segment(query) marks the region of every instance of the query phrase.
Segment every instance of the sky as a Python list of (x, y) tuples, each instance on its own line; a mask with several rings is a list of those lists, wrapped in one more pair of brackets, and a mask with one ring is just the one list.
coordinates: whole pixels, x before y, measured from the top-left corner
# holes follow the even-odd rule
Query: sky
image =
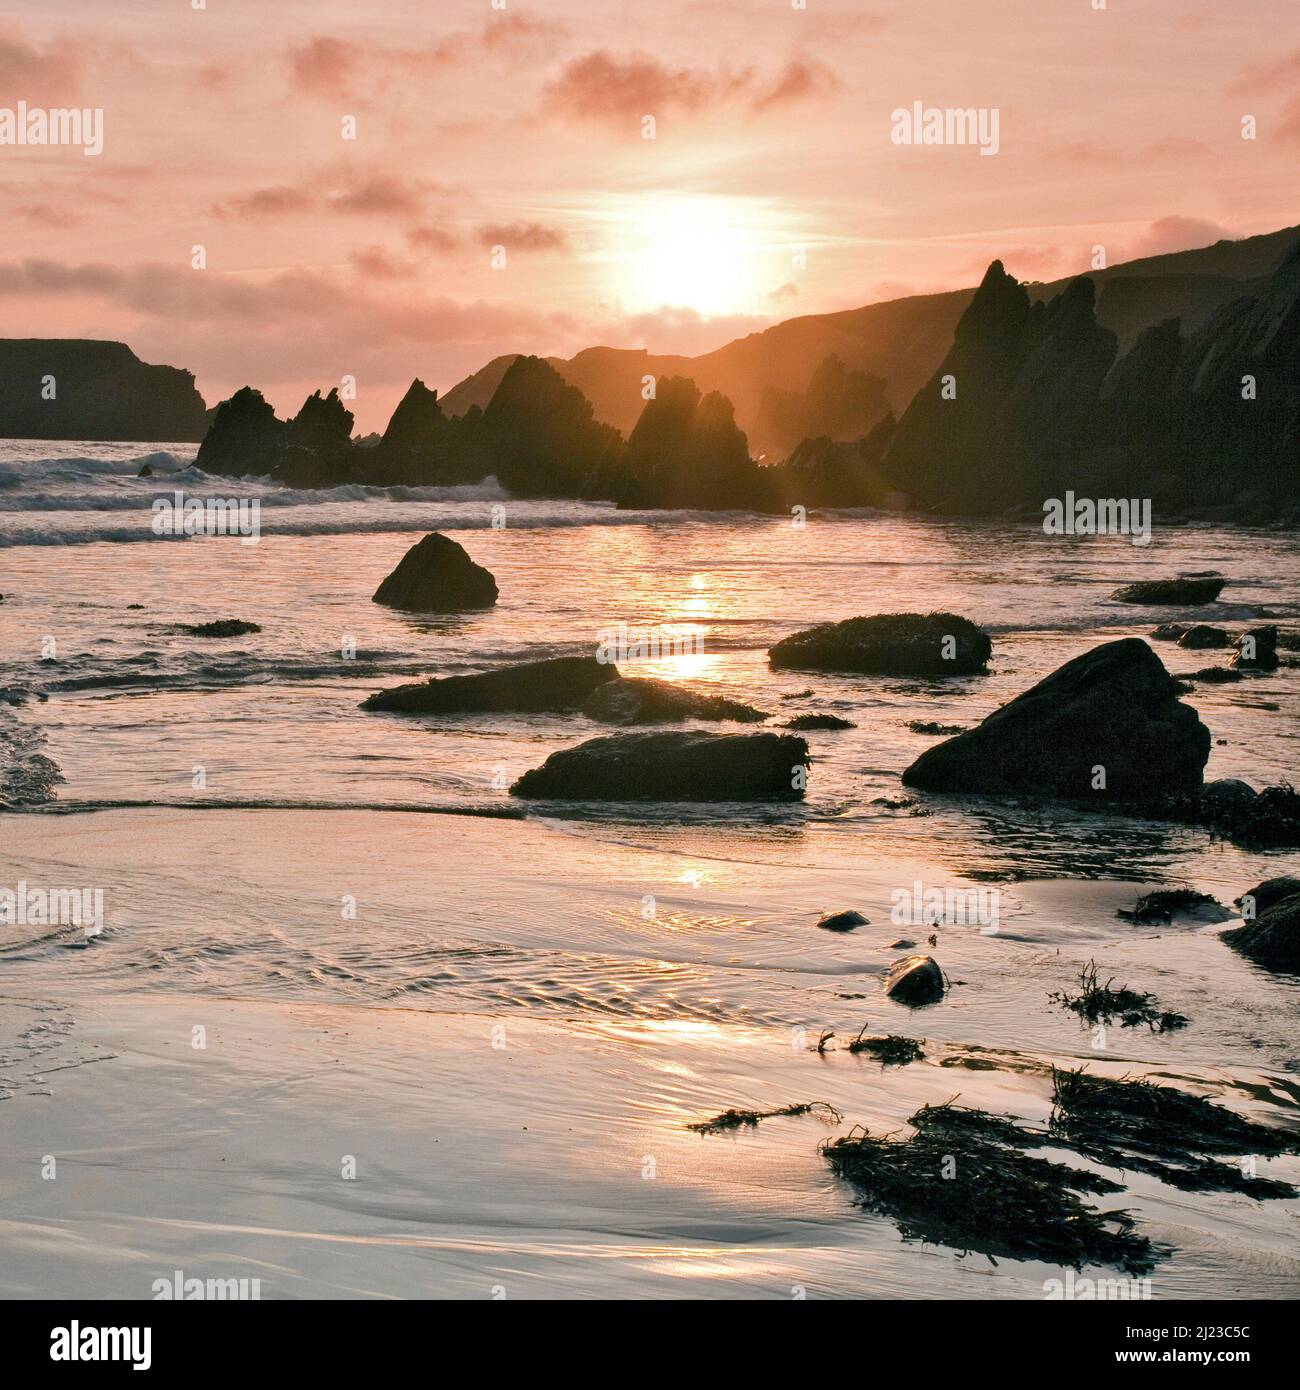
[[(1097, 245), (1110, 263), (1300, 223), (1300, 7), (1292, 0), (585, 0), (310, 0), (29, 0), (0, 4), (0, 109), (74, 107), (103, 111), (103, 149), (0, 144), (0, 332), (11, 337), (75, 336), (126, 340), (143, 359), (189, 368), (210, 405), (250, 382), (287, 414), (312, 390), (354, 380), (358, 429), (380, 429), (413, 376), (443, 390), (505, 351), (565, 356), (595, 344), (697, 354), (782, 319), (975, 283), (994, 256), (1024, 280), (1087, 271)], [(917, 104), (997, 112), (997, 153), (973, 145), (898, 143), (894, 112)]]

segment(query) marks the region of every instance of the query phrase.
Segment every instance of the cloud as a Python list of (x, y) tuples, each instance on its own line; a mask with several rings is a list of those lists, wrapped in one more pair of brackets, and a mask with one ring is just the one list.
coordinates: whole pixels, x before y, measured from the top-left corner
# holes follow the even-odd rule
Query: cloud
[(440, 227), (432, 225), (418, 225), (408, 228), (405, 234), (408, 242), (413, 248), (444, 253), (457, 249), (463, 243), (458, 236)]
[(529, 253), (553, 250), (567, 250), (568, 238), (560, 229), (549, 227), (533, 222), (516, 222), (511, 224), (488, 224), (479, 228), (476, 237), (479, 244), (489, 249), (499, 244), (512, 251)]
[(1128, 253), (1127, 259), (1136, 259), (1203, 247), (1222, 239), (1232, 239), (1233, 233), (1220, 225), (1206, 220), (1177, 215), (1170, 215), (1152, 222), (1142, 237)]
[(441, 70), (454, 67), (471, 67), (490, 61), (511, 63), (538, 62), (552, 55), (567, 27), (559, 22), (510, 11), (496, 13), (479, 29), (456, 32), (428, 46), (404, 47), (322, 35), (287, 51), (290, 85), (300, 94), (335, 101), (342, 99), (370, 104), (371, 98), (381, 96), (392, 83), (428, 77)]
[(752, 110), (759, 112), (794, 101), (836, 90), (840, 84), (832, 70), (818, 61), (794, 57), (767, 88), (757, 94), (752, 103)]
[(1300, 47), (1273, 61), (1247, 67), (1227, 86), (1226, 91), (1231, 95), (1249, 96), (1270, 91), (1300, 83)]
[(231, 197), (212, 205), (211, 214), (227, 220), (278, 220), (286, 217), (326, 213), (368, 216), (415, 217), (423, 213), (434, 196), (447, 194), (449, 190), (432, 181), (379, 173), (358, 175), (355, 171), (344, 169), (319, 173), (300, 183), (269, 186)]
[(348, 257), (356, 271), (363, 276), (381, 280), (392, 281), (413, 278), (420, 269), (416, 262), (396, 256), (391, 251), (377, 245), (354, 249)]
[(599, 49), (569, 61), (544, 90), (543, 106), (552, 112), (603, 123), (626, 124), (649, 114), (658, 117), (676, 112), (694, 114), (741, 98), (754, 114), (838, 88), (838, 81), (830, 68), (812, 59), (793, 57), (779, 73), (764, 78), (752, 69), (673, 67), (643, 52), (620, 56)]
[(728, 75), (687, 68), (673, 68), (643, 53), (621, 58), (601, 49), (570, 61), (545, 90), (545, 104), (553, 110), (596, 121), (619, 122), (639, 120), (644, 115), (664, 115), (672, 111), (695, 112), (731, 94), (750, 80), (750, 72)]
[(55, 103), (75, 95), (80, 85), (83, 73), (83, 55), (79, 45), (66, 41), (41, 47), (27, 43), (17, 36), (0, 37), (0, 90), (10, 102), (22, 98), (32, 104)]

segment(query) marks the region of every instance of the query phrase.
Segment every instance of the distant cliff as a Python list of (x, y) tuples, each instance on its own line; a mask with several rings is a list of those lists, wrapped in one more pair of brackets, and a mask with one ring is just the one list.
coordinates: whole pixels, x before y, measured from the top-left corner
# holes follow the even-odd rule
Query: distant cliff
[(193, 373), (173, 367), (142, 363), (127, 345), (118, 342), (72, 339), (0, 339), (0, 436), (18, 438), (179, 442), (202, 440), (207, 427), (205, 403), (195, 387)]

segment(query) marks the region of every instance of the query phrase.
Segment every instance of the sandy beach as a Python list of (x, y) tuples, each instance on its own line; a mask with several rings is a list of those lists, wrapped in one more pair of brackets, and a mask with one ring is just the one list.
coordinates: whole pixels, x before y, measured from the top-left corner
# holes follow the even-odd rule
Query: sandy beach
[[(260, 1297), (1040, 1297), (1063, 1269), (904, 1241), (891, 1221), (856, 1210), (852, 1188), (832, 1177), (818, 1145), (855, 1124), (898, 1129), (918, 1106), (952, 1098), (1041, 1124), (1049, 1114), (1052, 1062), (1165, 1080), (1270, 1124), (1294, 1124), (1293, 984), (1272, 980), (1222, 947), (1214, 927), (1121, 930), (1105, 959), (1193, 1017), (1195, 1027), (1169, 1036), (1115, 1029), (1104, 1052), (1048, 999), (1098, 947), (1098, 927), (1135, 894), (1134, 883), (1023, 883), (1000, 931), (942, 927), (938, 952), (955, 984), (947, 1006), (917, 1015), (883, 996), (880, 979), (900, 930), (888, 920), (893, 887), (938, 866), (859, 861), (809, 834), (779, 860), (740, 862), (597, 842), (540, 824), (365, 812), (149, 811), (7, 817), (3, 857), (37, 877), (106, 882), (110, 926), (88, 943), (73, 933), (8, 949), (0, 1011), (0, 1203), (5, 1295), (150, 1299), (160, 1278), (259, 1279)], [(1300, 1292), (1296, 1202), (1178, 1191), (1133, 1173), (1115, 1199), (1168, 1254), (1152, 1273), (1151, 1297), (1293, 1297)], [(925, 1038), (926, 1060), (898, 1069), (814, 1043), (825, 1028), (843, 1041), (863, 1026)], [(731, 1135), (697, 1135), (686, 1125), (734, 1106), (760, 1108), (826, 1100), (845, 1118), (779, 1117)], [(848, 938), (814, 931), (816, 911), (852, 892), (872, 922)], [(1263, 1159), (1259, 1173), (1296, 1180), (1300, 1163)], [(338, 920), (338, 893), (358, 897), (357, 921)], [(275, 933), (278, 965), (267, 979), (263, 933)], [(658, 887), (658, 917), (642, 917), (641, 896)]]

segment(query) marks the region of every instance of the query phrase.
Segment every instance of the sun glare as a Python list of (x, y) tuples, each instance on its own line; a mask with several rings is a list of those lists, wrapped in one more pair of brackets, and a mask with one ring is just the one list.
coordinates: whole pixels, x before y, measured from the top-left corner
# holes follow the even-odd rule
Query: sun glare
[(753, 311), (759, 307), (764, 290), (765, 243), (760, 231), (761, 214), (746, 200), (722, 197), (678, 196), (639, 200), (627, 212), (627, 250), (618, 257), (618, 294), (625, 307), (634, 312), (647, 312), (666, 307), (690, 309), (707, 318)]

